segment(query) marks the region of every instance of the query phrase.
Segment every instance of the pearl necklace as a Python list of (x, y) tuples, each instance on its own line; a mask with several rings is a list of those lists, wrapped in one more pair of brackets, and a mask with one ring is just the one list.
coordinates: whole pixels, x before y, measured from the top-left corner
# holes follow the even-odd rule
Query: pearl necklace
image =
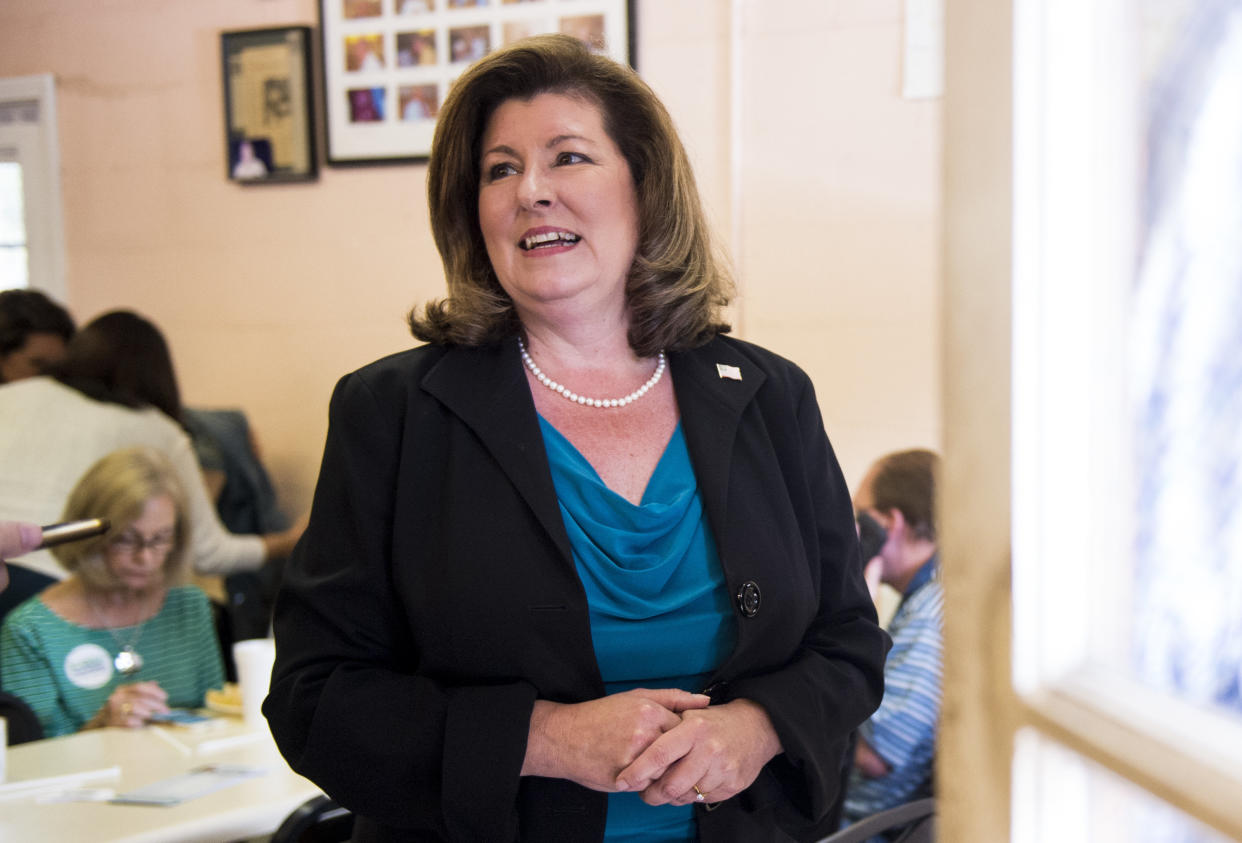
[(521, 337), (519, 335), (518, 344), (523, 362), (539, 382), (554, 392), (575, 403), (600, 408), (612, 408), (625, 406), (641, 398), (660, 381), (666, 368), (666, 359), (663, 350), (658, 354), (656, 370), (649, 380), (637, 389), (624, 397), (612, 399), (597, 399), (579, 395), (551, 379), (541, 371), (529, 354)]

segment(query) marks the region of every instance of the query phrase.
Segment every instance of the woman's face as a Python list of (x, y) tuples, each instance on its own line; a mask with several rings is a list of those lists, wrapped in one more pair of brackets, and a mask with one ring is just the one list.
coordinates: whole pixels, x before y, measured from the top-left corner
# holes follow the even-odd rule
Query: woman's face
[(548, 316), (564, 305), (616, 311), (625, 307), (625, 283), (636, 252), (638, 237), (637, 195), (627, 161), (604, 129), (601, 111), (587, 100), (558, 94), (541, 94), (528, 101), (507, 100), (494, 111), (483, 136), (480, 166), (479, 219), (488, 254), (500, 282), (522, 316), (536, 311)]
[(66, 346), (64, 339), (58, 334), (47, 332), (37, 332), (27, 335), (25, 343), (19, 348), (5, 355), (0, 355), (0, 383), (11, 382), (43, 374), (52, 365), (64, 358)]
[(134, 591), (146, 590), (163, 584), (165, 564), (175, 541), (176, 513), (173, 501), (166, 495), (159, 495), (147, 501), (140, 516), (117, 534), (106, 546), (106, 557), (109, 570), (124, 588)]

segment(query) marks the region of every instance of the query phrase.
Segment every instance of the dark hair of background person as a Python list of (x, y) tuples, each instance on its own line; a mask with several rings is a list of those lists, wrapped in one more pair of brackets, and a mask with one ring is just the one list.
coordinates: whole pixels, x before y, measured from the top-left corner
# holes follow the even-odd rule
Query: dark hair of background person
[(916, 537), (931, 541), (936, 541), (936, 481), (940, 468), (940, 458), (936, 453), (921, 448), (893, 453), (884, 458), (872, 481), (872, 508), (884, 513), (894, 508), (900, 511)]
[(543, 35), (522, 41), (477, 61), (455, 83), (439, 115), (432, 144), (427, 183), (432, 231), (445, 268), (449, 297), (412, 310), (407, 318), (413, 335), (423, 341), (474, 346), (492, 343), (519, 331), (518, 318), (491, 265), (477, 216), (482, 136), (495, 109), (509, 99), (527, 101), (544, 92), (579, 97), (601, 108), (605, 130), (627, 161), (636, 188), (639, 236), (637, 250), (625, 290), (631, 311), (630, 346), (641, 356), (698, 346), (729, 329), (721, 311), (731, 299), (735, 288), (725, 260), (715, 251), (689, 161), (669, 114), (649, 87), (631, 69), (590, 51), (582, 42), (568, 35)]
[(182, 405), (169, 348), (162, 334), (154, 324), (132, 311), (118, 310), (100, 315), (80, 329), (67, 345), (66, 356), (51, 372), (59, 381), (92, 398), (133, 408), (155, 407), (182, 425)]
[(24, 347), (29, 334), (42, 333), (55, 334), (68, 342), (74, 334), (75, 325), (67, 310), (37, 290), (13, 289), (0, 292), (0, 355), (5, 355)]

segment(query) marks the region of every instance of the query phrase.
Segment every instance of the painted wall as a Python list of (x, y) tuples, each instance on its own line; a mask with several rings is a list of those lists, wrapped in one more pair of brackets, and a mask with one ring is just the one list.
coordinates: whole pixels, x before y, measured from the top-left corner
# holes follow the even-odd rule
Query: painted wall
[[(67, 252), (68, 305), (81, 322), (108, 308), (131, 307), (151, 317), (168, 335), (187, 404), (238, 407), (249, 413), (286, 505), (296, 511), (309, 503), (326, 426), (326, 403), (338, 376), (377, 357), (412, 345), (402, 320), (410, 305), (443, 292), (441, 267), (426, 226), (424, 165), (324, 169), (314, 184), (243, 187), (225, 180), (219, 47), (221, 30), (318, 23), (315, 0), (0, 0), (0, 77), (50, 72), (57, 76)], [(741, 287), (736, 333), (797, 359), (813, 376), (833, 441), (851, 484), (884, 450), (939, 445), (938, 291), (939, 102), (901, 100), (901, 0), (675, 0), (635, 0), (638, 20), (638, 67), (665, 101), (685, 136), (710, 213), (735, 255)]]

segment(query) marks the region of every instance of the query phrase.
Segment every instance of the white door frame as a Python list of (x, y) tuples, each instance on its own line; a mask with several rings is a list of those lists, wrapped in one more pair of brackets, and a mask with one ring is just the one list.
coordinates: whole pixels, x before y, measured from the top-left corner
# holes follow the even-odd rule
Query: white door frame
[(62, 303), (67, 301), (64, 230), (55, 88), (55, 79), (51, 73), (19, 77), (0, 78), (0, 158), (19, 162), (22, 167), (28, 251), (29, 286), (41, 290)]

